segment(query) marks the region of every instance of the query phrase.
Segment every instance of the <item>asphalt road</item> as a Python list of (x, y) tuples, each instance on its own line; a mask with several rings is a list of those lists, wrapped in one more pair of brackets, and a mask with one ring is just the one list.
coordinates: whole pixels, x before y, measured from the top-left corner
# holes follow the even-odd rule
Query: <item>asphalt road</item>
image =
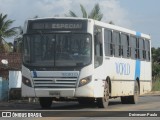
[[(82, 106), (78, 104), (79, 103), (75, 101), (67, 102), (59, 102), (53, 101), (53, 103), (51, 109), (46, 109), (50, 111), (53, 110), (68, 110), (81, 111), (79, 110), (86, 111), (142, 111), (146, 110), (150, 111), (160, 111), (160, 94), (156, 94), (158, 95), (150, 95), (140, 96), (139, 99), (139, 103), (137, 104), (121, 104), (121, 102), (119, 98), (114, 99), (110, 99), (109, 105), (108, 108), (104, 109), (101, 109), (97, 107), (97, 106), (93, 104), (94, 105), (88, 105)], [(24, 101), (11, 101), (7, 102), (0, 102), (0, 110), (42, 110), (38, 102), (31, 102), (31, 103)]]
[[(111, 120), (115, 117), (116, 119), (122, 117), (120, 116), (124, 117), (120, 119), (124, 120), (128, 118), (125, 117), (129, 117), (129, 113), (132, 114), (136, 113), (137, 114), (147, 114), (147, 113), (151, 114), (154, 116), (144, 117), (140, 118), (140, 120), (150, 120), (151, 118), (156, 120), (160, 120), (160, 94), (157, 94), (153, 95), (147, 95), (139, 97), (139, 103), (137, 104), (121, 104), (121, 102), (119, 98), (114, 99), (110, 99), (109, 105), (108, 108), (104, 109), (101, 109), (96, 106), (97, 105), (92, 105), (82, 106), (78, 104), (79, 103), (75, 101), (69, 102), (57, 102), (53, 101), (53, 103), (51, 109), (41, 109), (41, 106), (40, 108), (39, 103), (32, 103), (17, 101), (4, 102), (0, 102), (0, 110), (3, 111), (19, 111), (17, 112), (24, 111), (22, 112), (27, 111), (33, 112), (31, 111), (39, 112), (43, 112), (44, 115), (46, 112), (46, 116), (50, 116), (57, 117), (53, 119), (55, 119), (62, 120), (60, 119), (71, 120), (75, 117), (76, 117), (76, 120), (82, 120), (88, 117), (92, 120), (97, 119), (97, 117), (101, 117), (98, 119), (104, 119), (106, 120), (106, 117), (109, 116)], [(132, 120), (135, 117), (133, 116), (129, 118)], [(158, 118), (153, 115), (157, 114)], [(29, 120), (26, 118), (25, 118), (25, 119)], [(40, 118), (43, 119), (45, 118)], [(51, 119), (50, 117), (49, 120)]]

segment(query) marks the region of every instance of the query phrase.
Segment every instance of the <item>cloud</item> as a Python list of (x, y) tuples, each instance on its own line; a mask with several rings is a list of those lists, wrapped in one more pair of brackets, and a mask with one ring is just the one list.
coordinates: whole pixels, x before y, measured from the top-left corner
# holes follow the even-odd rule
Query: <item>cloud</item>
[(103, 0), (100, 4), (102, 11), (104, 15), (103, 21), (108, 21), (106, 22), (111, 21), (112, 21), (117, 25), (119, 25), (125, 27), (131, 27), (131, 23), (128, 17), (128, 14), (125, 9), (121, 7), (119, 1), (117, 0)]
[(80, 8), (79, 4), (83, 4), (87, 10), (87, 11), (91, 11), (91, 10), (95, 4), (95, 3), (99, 3), (103, 14), (104, 14), (103, 20), (104, 22), (113, 21), (115, 24), (126, 27), (130, 27), (131, 25), (129, 19), (127, 19), (127, 13), (120, 5), (119, 1), (117, 0), (51, 0), (53, 1), (49, 0), (0, 0), (0, 11), (6, 14), (8, 14), (9, 18), (16, 20), (15, 24), (18, 25), (18, 24), (21, 25), (24, 23), (25, 19), (32, 18), (37, 15), (40, 17), (51, 17), (55, 15), (64, 16), (64, 14), (68, 13), (69, 10), (72, 10), (81, 15)]
[[(52, 17), (56, 15), (63, 16), (68, 13), (69, 9), (74, 11), (80, 16), (81, 16), (81, 12), (79, 4), (81, 4), (90, 12), (95, 4), (95, 3), (99, 3), (100, 5), (101, 10), (104, 16), (103, 17), (102, 21), (105, 22), (113, 21), (115, 24), (120, 26), (133, 29), (133, 28), (139, 31), (142, 31), (146, 33), (152, 33), (153, 39), (157, 40), (159, 39), (158, 34), (158, 33), (154, 31), (158, 31), (157, 22), (159, 19), (157, 16), (159, 12), (157, 7), (154, 6), (159, 4), (152, 2), (146, 3), (144, 0), (139, 2), (143, 2), (137, 5), (136, 2), (125, 2), (125, 4), (120, 0), (0, 0), (0, 13), (8, 14), (8, 18), (11, 19), (15, 20), (13, 26), (23, 26), (25, 20), (29, 18), (32, 18), (37, 15), (37, 16), (42, 17)], [(155, 25), (154, 29), (146, 29), (146, 26), (150, 26), (147, 28), (153, 28)], [(158, 47), (158, 44), (153, 45)], [(147, 8), (150, 6), (151, 10)], [(147, 17), (142, 17), (145, 15)], [(124, 5), (123, 7), (120, 5)], [(138, 15), (136, 14), (139, 13)]]

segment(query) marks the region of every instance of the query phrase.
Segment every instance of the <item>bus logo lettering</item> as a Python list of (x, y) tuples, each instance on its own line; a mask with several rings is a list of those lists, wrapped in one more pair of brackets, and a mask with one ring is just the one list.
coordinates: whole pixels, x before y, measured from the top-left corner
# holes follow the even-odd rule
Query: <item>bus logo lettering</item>
[(130, 64), (126, 63), (115, 63), (116, 69), (116, 73), (120, 75), (129, 75), (130, 73)]

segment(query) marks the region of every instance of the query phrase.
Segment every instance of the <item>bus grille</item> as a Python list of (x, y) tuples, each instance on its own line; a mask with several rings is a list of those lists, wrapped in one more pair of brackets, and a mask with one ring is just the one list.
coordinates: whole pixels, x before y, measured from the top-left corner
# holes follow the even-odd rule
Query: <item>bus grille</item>
[(76, 86), (77, 81), (77, 77), (72, 78), (74, 77), (70, 78), (35, 78), (33, 79), (34, 87), (35, 88), (75, 88)]

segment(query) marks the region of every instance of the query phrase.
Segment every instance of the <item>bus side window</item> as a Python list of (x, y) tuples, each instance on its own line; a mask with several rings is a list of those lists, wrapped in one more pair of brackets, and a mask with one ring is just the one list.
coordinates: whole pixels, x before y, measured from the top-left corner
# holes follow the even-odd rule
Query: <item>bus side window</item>
[(94, 44), (95, 58), (94, 56), (95, 62), (95, 68), (99, 67), (102, 63), (103, 59), (102, 43), (102, 29), (97, 28), (99, 29), (96, 33), (95, 31), (94, 38)]
[(150, 44), (149, 40), (145, 40), (145, 44), (146, 56), (146, 60), (149, 61), (150, 61)]
[(110, 56), (113, 55), (113, 50), (112, 37), (112, 31), (107, 29), (105, 29), (104, 32), (104, 38), (105, 50), (105, 54), (106, 56)]
[(131, 51), (130, 42), (129, 35), (127, 35), (127, 56), (128, 58), (131, 57)]
[(143, 59), (146, 60), (146, 54), (145, 45), (145, 41), (143, 39)]
[(130, 37), (131, 47), (131, 57), (132, 59), (136, 59), (136, 38), (132, 36)]
[(140, 59), (143, 60), (144, 60), (143, 50), (144, 52), (143, 39), (141, 37), (139, 40), (139, 54), (140, 52), (139, 56), (140, 54)]
[(113, 41), (114, 49), (114, 53), (115, 57), (120, 57), (121, 55), (121, 51), (120, 53), (121, 49), (121, 44), (120, 33), (115, 31), (113, 31)]
[(113, 32), (111, 32), (110, 47), (110, 54), (111, 56), (115, 55), (115, 45), (113, 41)]
[(150, 62), (150, 41), (148, 39), (148, 59)]
[(129, 38), (130, 37), (126, 34), (121, 33), (123, 34), (121, 34), (122, 48), (122, 53), (124, 54), (122, 54), (124, 58), (129, 58), (131, 53), (130, 52)]
[(136, 38), (136, 56), (135, 54), (136, 59), (139, 59), (140, 58), (139, 51), (139, 38)]

